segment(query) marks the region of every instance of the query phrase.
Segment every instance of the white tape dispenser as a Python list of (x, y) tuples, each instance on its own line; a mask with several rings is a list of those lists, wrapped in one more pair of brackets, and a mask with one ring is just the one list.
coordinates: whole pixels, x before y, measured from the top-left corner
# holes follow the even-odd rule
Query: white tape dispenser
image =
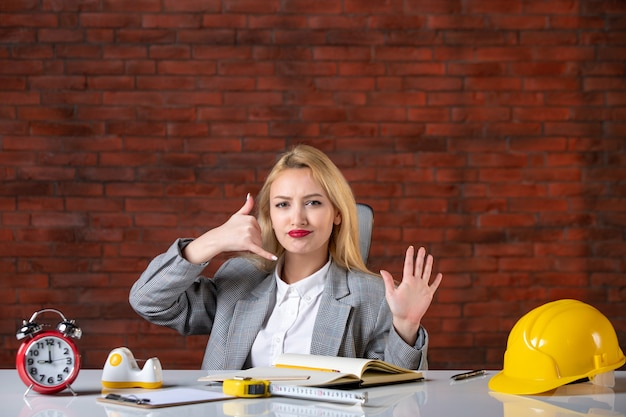
[(144, 367), (140, 369), (130, 349), (123, 347), (119, 347), (110, 352), (104, 366), (101, 381), (104, 388), (114, 389), (131, 388), (158, 388), (162, 386), (163, 380), (161, 363), (158, 358), (154, 357), (145, 361)]

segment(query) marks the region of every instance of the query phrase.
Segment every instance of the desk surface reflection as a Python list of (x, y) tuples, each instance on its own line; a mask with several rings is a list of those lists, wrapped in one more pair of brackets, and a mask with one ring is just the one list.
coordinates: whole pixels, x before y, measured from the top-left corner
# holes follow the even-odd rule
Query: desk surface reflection
[[(451, 381), (450, 376), (461, 371), (425, 371), (425, 381), (366, 389), (369, 399), (366, 405), (351, 405), (278, 397), (255, 399), (236, 399), (199, 404), (148, 410), (100, 403), (95, 399), (102, 395), (100, 382), (101, 370), (82, 370), (72, 387), (77, 392), (76, 396), (67, 390), (54, 396), (46, 396), (31, 392), (24, 398), (26, 388), (20, 380), (15, 370), (0, 370), (1, 393), (0, 400), (4, 408), (2, 415), (24, 417), (204, 417), (212, 416), (247, 417), (257, 416), (276, 417), (308, 416), (325, 417), (346, 417), (369, 416), (392, 417), (495, 416), (514, 417), (615, 416), (626, 417), (626, 371), (616, 371), (616, 382), (613, 388), (601, 387), (588, 382), (565, 386), (543, 395), (525, 396), (508, 395), (489, 391), (488, 380), (497, 371), (488, 371), (486, 375), (461, 381)], [(164, 388), (178, 386), (195, 386), (207, 389), (219, 389), (196, 381), (205, 371), (172, 371), (164, 371)]]

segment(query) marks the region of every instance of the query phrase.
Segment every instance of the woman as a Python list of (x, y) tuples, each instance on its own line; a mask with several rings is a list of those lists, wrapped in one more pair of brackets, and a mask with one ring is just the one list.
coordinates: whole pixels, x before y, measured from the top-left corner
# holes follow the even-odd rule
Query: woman
[[(253, 216), (254, 200), (249, 194), (241, 209), (222, 225), (205, 233), (196, 239), (178, 239), (167, 252), (156, 257), (131, 289), (130, 302), (135, 311), (152, 323), (171, 327), (183, 334), (210, 334), (202, 369), (243, 369), (253, 366), (268, 366), (282, 352), (381, 359), (409, 369), (427, 369), (428, 335), (420, 323), (443, 277), (439, 273), (430, 284), (433, 260), (421, 247), (416, 255), (413, 246), (406, 250), (402, 282), (396, 288), (392, 274), (381, 270), (382, 279), (368, 271), (360, 256), (355, 200), (347, 182), (338, 169), (324, 153), (310, 146), (300, 145), (282, 156), (270, 173), (258, 196), (258, 219)], [(211, 280), (200, 275), (214, 256), (226, 252), (244, 252), (249, 254), (250, 261), (226, 262)]]

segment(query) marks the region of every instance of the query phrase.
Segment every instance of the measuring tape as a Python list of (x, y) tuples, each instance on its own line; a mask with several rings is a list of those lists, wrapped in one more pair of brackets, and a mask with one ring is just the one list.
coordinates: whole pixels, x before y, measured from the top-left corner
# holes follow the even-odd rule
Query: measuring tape
[(254, 379), (241, 377), (243, 378), (230, 379), (223, 381), (223, 394), (232, 395), (237, 397), (250, 398), (265, 397), (270, 395), (269, 389), (270, 383), (268, 380)]
[(367, 401), (367, 392), (356, 392), (343, 390), (323, 388), (292, 385), (278, 385), (272, 384), (267, 380), (247, 378), (228, 379), (223, 382), (223, 392), (226, 394), (244, 398), (253, 398), (266, 397), (271, 395), (303, 399), (354, 404), (355, 403), (365, 404)]

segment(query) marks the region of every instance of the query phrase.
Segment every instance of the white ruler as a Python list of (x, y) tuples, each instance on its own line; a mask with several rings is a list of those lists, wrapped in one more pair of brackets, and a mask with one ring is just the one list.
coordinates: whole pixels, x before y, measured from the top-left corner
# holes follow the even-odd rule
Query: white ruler
[(367, 392), (355, 392), (346, 390), (290, 385), (277, 385), (272, 383), (269, 387), (269, 391), (271, 395), (295, 398), (316, 400), (349, 404), (354, 404), (358, 403), (363, 404), (367, 404)]

